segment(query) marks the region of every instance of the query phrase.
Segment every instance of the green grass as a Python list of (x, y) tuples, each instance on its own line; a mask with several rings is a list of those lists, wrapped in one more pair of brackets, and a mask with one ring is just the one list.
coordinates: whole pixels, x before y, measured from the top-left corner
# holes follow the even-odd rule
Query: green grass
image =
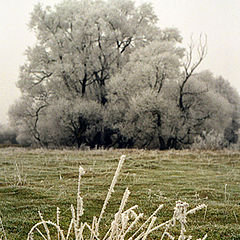
[[(129, 200), (129, 206), (139, 204), (139, 212), (143, 212), (147, 219), (161, 202), (165, 205), (158, 215), (158, 221), (162, 222), (171, 218), (175, 201), (180, 200), (188, 202), (191, 208), (203, 203), (208, 205), (206, 214), (203, 209), (189, 218), (187, 231), (197, 239), (208, 233), (208, 239), (217, 239), (240, 240), (240, 153), (227, 151), (212, 152), (188, 151), (163, 151), (127, 150), (95, 150), (91, 151), (49, 150), (29, 150), (17, 148), (0, 149), (0, 213), (8, 239), (26, 239), (27, 234), (33, 225), (39, 221), (38, 210), (42, 212), (45, 220), (56, 221), (56, 206), (61, 208), (61, 224), (66, 230), (71, 217), (70, 204), (76, 204), (76, 199), (78, 175), (78, 166), (80, 165), (87, 171), (82, 180), (81, 191), (84, 202), (85, 213), (82, 220), (91, 222), (94, 215), (98, 216), (109, 187), (120, 156), (124, 153), (127, 157), (113, 195), (109, 203), (103, 223), (102, 229), (107, 229), (111, 222), (114, 211), (118, 209), (124, 191), (127, 186), (131, 192)], [(152, 239), (157, 239), (161, 233), (157, 233), (150, 235)]]

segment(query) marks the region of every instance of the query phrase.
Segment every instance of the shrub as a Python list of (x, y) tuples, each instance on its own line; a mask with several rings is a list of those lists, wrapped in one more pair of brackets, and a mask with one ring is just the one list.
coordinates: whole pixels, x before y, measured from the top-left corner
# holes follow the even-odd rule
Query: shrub
[(191, 147), (191, 149), (206, 150), (217, 150), (221, 149), (225, 146), (224, 142), (224, 138), (223, 134), (216, 133), (213, 129), (209, 132), (203, 131), (202, 134), (195, 137), (194, 142)]

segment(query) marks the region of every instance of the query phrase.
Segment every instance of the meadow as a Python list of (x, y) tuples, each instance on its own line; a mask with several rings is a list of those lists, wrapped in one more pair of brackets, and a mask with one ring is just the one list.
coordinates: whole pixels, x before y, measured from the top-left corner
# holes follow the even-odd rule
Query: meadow
[[(61, 208), (60, 217), (62, 229), (67, 229), (71, 218), (70, 204), (76, 205), (76, 197), (78, 185), (78, 170), (81, 165), (86, 172), (81, 180), (81, 194), (84, 204), (84, 214), (81, 220), (91, 223), (93, 216), (99, 216), (104, 200), (106, 196), (121, 155), (125, 153), (126, 159), (113, 194), (109, 202), (103, 219), (101, 228), (103, 232), (107, 230), (113, 219), (113, 215), (119, 207), (124, 192), (127, 186), (131, 192), (126, 206), (139, 205), (138, 211), (143, 213), (146, 220), (157, 208), (160, 204), (164, 204), (163, 208), (158, 212), (156, 222), (161, 223), (171, 218), (176, 201), (180, 200), (189, 203), (189, 208), (193, 208), (198, 205), (207, 204), (207, 209), (201, 210), (190, 216), (187, 223), (187, 232), (192, 235), (194, 239), (201, 238), (207, 233), (209, 240), (217, 239), (240, 240), (240, 153), (229, 151), (159, 151), (137, 150), (93, 150), (89, 151), (67, 150), (55, 150), (12, 148), (5, 148), (0, 150), (0, 215), (8, 240), (14, 239), (19, 240), (25, 239), (32, 226), (40, 220), (38, 210), (42, 213), (45, 220), (56, 221), (56, 207)], [(149, 235), (148, 239), (160, 239), (162, 229)], [(173, 234), (179, 230), (172, 228)]]

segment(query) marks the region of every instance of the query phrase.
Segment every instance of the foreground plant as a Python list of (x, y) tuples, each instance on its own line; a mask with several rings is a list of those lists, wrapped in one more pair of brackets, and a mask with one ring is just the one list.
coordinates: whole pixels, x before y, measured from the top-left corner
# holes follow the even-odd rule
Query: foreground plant
[[(79, 173), (77, 197), (77, 204), (76, 208), (71, 204), (71, 209), (72, 217), (69, 225), (68, 230), (64, 231), (60, 225), (60, 209), (57, 207), (57, 222), (46, 221), (39, 210), (39, 214), (41, 221), (35, 224), (29, 232), (28, 235), (27, 240), (41, 239), (47, 240), (56, 239), (56, 235), (58, 240), (71, 240), (69, 239), (80, 240), (88, 239), (93, 240), (122, 240), (126, 239), (131, 240), (146, 240), (149, 235), (153, 232), (159, 230), (159, 235), (161, 240), (165, 238), (169, 239), (188, 240), (192, 239), (192, 236), (186, 236), (186, 230), (187, 216), (201, 209), (206, 208), (205, 204), (200, 205), (188, 211), (189, 204), (185, 202), (177, 201), (172, 218), (166, 222), (156, 225), (155, 223), (157, 218), (156, 216), (159, 210), (163, 208), (162, 204), (158, 206), (158, 207), (146, 221), (142, 223), (139, 222), (143, 217), (143, 213), (137, 213), (138, 204), (124, 211), (130, 192), (127, 187), (123, 195), (120, 206), (113, 219), (111, 225), (105, 234), (102, 233), (100, 225), (102, 219), (108, 203), (114, 190), (115, 185), (126, 157), (125, 155), (122, 155), (117, 168), (108, 192), (101, 211), (99, 217), (94, 216), (91, 224), (81, 222), (80, 219), (84, 212), (83, 203), (80, 188), (81, 178), (85, 172), (83, 168), (79, 166)], [(180, 224), (180, 231), (179, 235), (174, 237), (171, 233), (170, 229)], [(0, 218), (0, 240), (6, 240), (7, 238)], [(207, 237), (207, 233), (203, 238), (197, 240), (205, 240)]]

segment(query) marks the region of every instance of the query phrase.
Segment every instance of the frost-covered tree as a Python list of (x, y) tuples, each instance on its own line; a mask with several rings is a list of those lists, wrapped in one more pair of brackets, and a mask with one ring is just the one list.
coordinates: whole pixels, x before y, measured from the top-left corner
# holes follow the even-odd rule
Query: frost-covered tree
[(206, 55), (206, 41), (202, 36), (196, 48), (192, 42), (187, 50), (180, 46), (182, 39), (177, 29), (172, 28), (160, 29), (157, 25), (157, 18), (150, 4), (135, 6), (134, 1), (128, 0), (121, 1), (115, 0), (72, 0), (63, 2), (53, 7), (47, 7), (37, 4), (32, 13), (29, 26), (36, 34), (37, 40), (35, 46), (26, 50), (27, 60), (20, 69), (19, 79), (17, 85), (23, 94), (16, 104), (12, 106), (9, 112), (11, 121), (18, 133), (18, 141), (25, 145), (34, 144), (45, 146), (80, 146), (85, 143), (91, 147), (97, 146), (114, 147), (143, 147), (164, 149), (189, 147), (197, 136), (206, 136), (214, 131), (230, 143), (236, 142), (239, 125), (239, 95), (222, 77), (216, 78), (208, 72), (196, 73), (197, 69)]
[(21, 67), (18, 85), (21, 91), (25, 94), (32, 94), (36, 98), (42, 98), (44, 93), (48, 94), (47, 98), (68, 96), (73, 97), (83, 97), (92, 98), (104, 105), (106, 102), (106, 96), (105, 85), (110, 76), (123, 66), (127, 61), (129, 53), (139, 46), (144, 45), (151, 41), (158, 31), (155, 26), (156, 18), (150, 5), (144, 4), (136, 8), (133, 1), (94, 1), (86, 0), (82, 1), (72, 0), (70, 1), (64, 1), (53, 8), (48, 7), (44, 8), (40, 4), (36, 5), (29, 24), (30, 28), (36, 32), (37, 42), (36, 46), (27, 50), (26, 53), (28, 59), (26, 63)]
[(18, 103), (10, 111), (11, 117), (20, 130), (40, 144), (44, 144), (39, 128), (39, 124), (45, 118), (49, 108), (58, 100), (74, 101), (80, 99), (90, 100), (105, 105), (107, 100), (107, 94), (105, 86), (110, 77), (123, 67), (127, 63), (129, 54), (135, 49), (141, 46), (148, 44), (157, 36), (160, 31), (156, 26), (157, 17), (153, 12), (151, 5), (145, 4), (136, 7), (133, 1), (112, 1), (73, 0), (69, 1), (64, 1), (54, 7), (44, 7), (39, 4), (36, 5), (32, 14), (29, 26), (36, 34), (37, 41), (35, 46), (26, 50), (27, 62), (21, 67), (19, 78), (17, 85), (22, 92), (22, 96)]
[[(178, 41), (182, 41), (180, 37), (176, 38), (179, 35), (177, 30), (168, 29), (157, 39), (148, 45), (138, 49), (130, 55), (129, 61), (119, 74), (115, 75), (108, 84), (110, 104), (109, 110), (114, 117), (110, 119), (111, 124), (134, 142), (138, 142), (136, 146), (143, 147), (150, 146), (162, 149), (166, 148), (165, 140), (162, 133), (166, 130), (166, 122), (170, 124), (171, 120), (167, 116), (166, 105), (176, 114), (178, 110), (175, 103), (172, 103), (174, 97), (166, 90), (170, 85), (170, 89), (176, 90), (179, 77), (181, 73), (180, 69), (182, 56), (184, 56), (184, 52), (182, 48), (177, 47)], [(166, 39), (167, 32), (171, 32)], [(164, 99), (163, 94), (168, 96)]]
[[(201, 41), (197, 51), (198, 55), (195, 61), (193, 57), (194, 50), (191, 44), (189, 50), (184, 52), (178, 45), (174, 39), (169, 38), (165, 40), (163, 38), (152, 42), (148, 45), (138, 49), (130, 55), (129, 61), (119, 74), (114, 76), (109, 83), (109, 90), (111, 94), (109, 95), (110, 103), (111, 117), (112, 125), (134, 142), (135, 146), (140, 147), (158, 148), (163, 149), (188, 147), (193, 143), (196, 136), (200, 136), (204, 132), (209, 132), (213, 130), (223, 135), (225, 130), (225, 136), (229, 138), (229, 126), (234, 112), (236, 116), (236, 102), (239, 102), (237, 94), (231, 95), (221, 93), (215, 85), (218, 85), (219, 79), (208, 75), (204, 72), (196, 75), (195, 71), (205, 56), (206, 52), (206, 43)], [(229, 88), (228, 93), (232, 92), (234, 90)]]

